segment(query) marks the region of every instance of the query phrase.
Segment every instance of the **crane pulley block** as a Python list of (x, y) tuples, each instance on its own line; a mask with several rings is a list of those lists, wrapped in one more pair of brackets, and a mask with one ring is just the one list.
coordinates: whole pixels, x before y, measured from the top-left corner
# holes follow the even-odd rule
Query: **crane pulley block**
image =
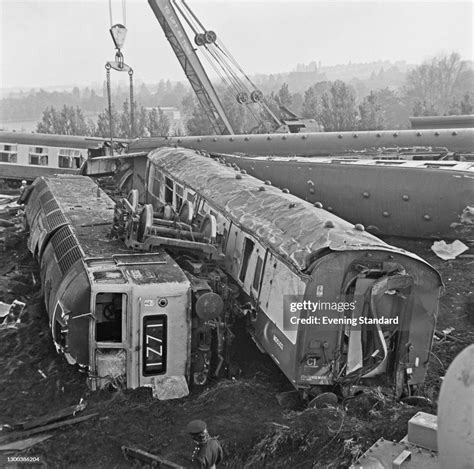
[(113, 40), (116, 49), (120, 50), (123, 48), (127, 33), (127, 28), (123, 25), (118, 23), (114, 25), (109, 29), (109, 30)]

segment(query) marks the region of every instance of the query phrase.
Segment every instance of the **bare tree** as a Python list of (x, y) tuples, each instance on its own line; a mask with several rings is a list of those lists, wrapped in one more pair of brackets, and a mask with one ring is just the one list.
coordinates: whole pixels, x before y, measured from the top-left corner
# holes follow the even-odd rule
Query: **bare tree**
[(413, 110), (415, 115), (444, 115), (452, 112), (452, 106), (453, 100), (460, 101), (465, 93), (466, 82), (469, 83), (469, 78), (465, 75), (472, 75), (466, 66), (466, 62), (462, 61), (458, 53), (453, 52), (448, 56), (435, 57), (429, 61), (424, 63), (408, 73), (406, 81), (405, 90), (407, 97), (411, 99), (413, 104)]

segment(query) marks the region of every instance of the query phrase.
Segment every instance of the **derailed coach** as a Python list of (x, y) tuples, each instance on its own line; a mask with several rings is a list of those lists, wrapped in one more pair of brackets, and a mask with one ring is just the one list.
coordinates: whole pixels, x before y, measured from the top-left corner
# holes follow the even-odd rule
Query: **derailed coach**
[(294, 386), (306, 396), (315, 395), (325, 389), (354, 384), (375, 384), (391, 386), (398, 397), (410, 387), (423, 383), (426, 374), (438, 310), (441, 281), (439, 274), (427, 263), (416, 255), (390, 245), (366, 232), (362, 225), (353, 225), (322, 209), (246, 174), (242, 171), (191, 150), (174, 148), (152, 150), (148, 158), (146, 199), (150, 210), (163, 212), (165, 207), (179, 213), (193, 214), (193, 223), (213, 218), (216, 225), (216, 240), (223, 255), (224, 270), (240, 290), (241, 315), (245, 315), (248, 329), (258, 347), (270, 355)]
[(131, 253), (121, 242), (110, 239), (115, 204), (90, 178), (79, 176), (38, 177), (23, 197), (27, 200), (26, 218), (30, 231), (28, 247), (40, 264), (44, 298), (49, 317), (52, 336), (57, 350), (65, 355), (70, 364), (76, 364), (86, 372), (92, 390), (111, 384), (117, 387), (135, 388), (141, 386), (153, 387), (155, 397), (166, 398), (179, 397), (188, 394), (187, 382), (190, 371), (189, 281), (174, 260), (163, 251), (151, 254)]

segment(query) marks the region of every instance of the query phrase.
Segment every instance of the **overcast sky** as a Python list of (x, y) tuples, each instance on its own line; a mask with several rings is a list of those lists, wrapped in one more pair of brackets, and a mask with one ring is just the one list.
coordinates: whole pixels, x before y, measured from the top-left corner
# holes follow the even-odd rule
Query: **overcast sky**
[[(383, 60), (404, 60), (410, 63), (419, 63), (431, 56), (446, 52), (457, 51), (466, 59), (473, 60), (473, 2), (401, 1), (325, 1), (313, 0), (219, 1), (187, 0), (189, 4), (206, 28), (214, 30), (245, 71), (249, 74), (282, 72), (294, 69), (297, 63), (321, 62), (325, 65)], [(59, 1), (41, 0), (0, 0), (1, 28), (0, 87), (42, 87), (73, 84), (86, 85), (104, 80), (104, 63), (114, 58), (114, 47), (108, 30), (110, 25), (108, 0)], [(126, 0), (126, 23), (128, 34), (124, 49), (125, 61), (135, 69), (135, 79), (156, 84), (160, 79), (185, 80), (184, 75), (153, 13), (146, 0)], [(113, 6), (113, 22), (122, 22), (121, 2), (114, 1)]]

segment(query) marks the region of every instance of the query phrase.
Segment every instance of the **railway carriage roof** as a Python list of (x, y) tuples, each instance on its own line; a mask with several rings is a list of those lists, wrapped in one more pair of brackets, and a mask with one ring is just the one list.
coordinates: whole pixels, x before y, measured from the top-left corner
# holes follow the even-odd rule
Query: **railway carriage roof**
[[(280, 190), (246, 174), (242, 174), (231, 167), (218, 163), (210, 158), (202, 156), (191, 150), (171, 148), (163, 148), (152, 151), (149, 155), (149, 160), (157, 166), (170, 173), (175, 180), (194, 189), (212, 204), (226, 214), (243, 229), (252, 233), (264, 244), (269, 245), (282, 256), (287, 259), (300, 270), (304, 270), (310, 260), (309, 255), (328, 248), (334, 251), (369, 250), (379, 249), (405, 255), (424, 262), (421, 258), (404, 250), (391, 246), (365, 231), (358, 231), (354, 225), (293, 195), (284, 193)], [(236, 179), (239, 174), (242, 179)]]
[[(54, 231), (51, 241), (54, 247), (60, 267), (64, 274), (80, 257), (84, 258), (93, 281), (97, 283), (124, 283), (144, 284), (177, 282), (187, 282), (185, 275), (170, 256), (163, 252), (140, 254), (135, 253), (126, 248), (121, 241), (108, 239), (113, 222), (115, 204), (105, 192), (100, 189), (90, 178), (82, 176), (51, 176), (37, 179), (34, 184), (38, 190), (32, 195), (38, 197), (46, 216), (49, 233)], [(67, 253), (64, 246), (68, 249)]]
[(86, 257), (103, 257), (113, 253), (126, 252), (126, 248), (117, 241), (112, 241), (108, 239), (114, 216), (114, 203), (107, 194), (100, 189), (90, 178), (82, 176), (68, 176), (39, 177), (33, 184), (38, 188), (39, 199), (45, 213), (49, 232), (60, 226), (66, 224), (70, 225)]
[(65, 148), (88, 149), (99, 149), (104, 145), (105, 139), (101, 139), (89, 137), (35, 133), (7, 132), (2, 131), (0, 134), (0, 143), (17, 144), (22, 144), (34, 146), (48, 146)]

